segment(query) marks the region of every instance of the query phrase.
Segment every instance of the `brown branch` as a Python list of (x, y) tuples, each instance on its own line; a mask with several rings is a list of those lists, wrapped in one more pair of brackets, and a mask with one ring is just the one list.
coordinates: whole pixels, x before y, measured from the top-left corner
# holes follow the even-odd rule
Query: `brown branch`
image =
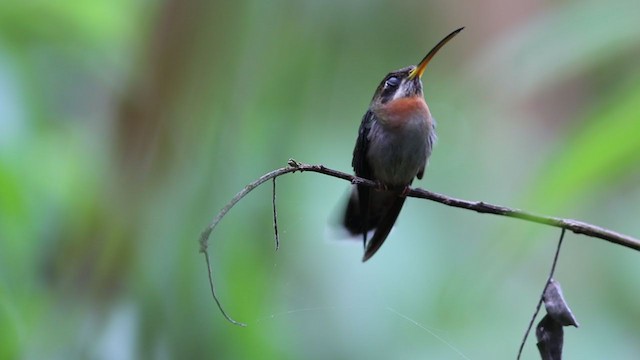
[[(571, 231), (577, 234), (581, 234), (600, 239), (640, 251), (640, 240), (623, 234), (587, 223), (575, 220), (534, 214), (525, 211), (487, 203), (481, 201), (477, 202), (458, 199), (419, 188), (411, 188), (407, 193), (407, 197), (421, 198), (437, 202), (449, 206), (461, 208), (478, 212), (516, 218), (531, 222), (542, 224)], [(373, 181), (361, 178), (320, 165), (313, 165), (301, 163), (290, 158), (287, 167), (274, 170), (264, 175), (255, 181), (247, 185), (226, 204), (202, 233), (200, 239), (200, 252), (204, 253), (208, 267), (211, 290), (215, 301), (225, 317), (233, 323), (238, 324), (224, 312), (217, 297), (213, 283), (207, 250), (209, 238), (212, 232), (225, 215), (243, 198), (254, 189), (267, 181), (289, 173), (298, 172), (315, 172), (349, 181), (354, 184), (360, 184), (373, 187), (378, 185)]]

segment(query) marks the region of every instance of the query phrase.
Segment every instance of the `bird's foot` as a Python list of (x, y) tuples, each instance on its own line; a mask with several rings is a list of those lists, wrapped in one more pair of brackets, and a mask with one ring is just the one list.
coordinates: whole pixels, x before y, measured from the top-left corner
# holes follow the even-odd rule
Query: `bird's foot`
[(409, 193), (411, 191), (411, 187), (408, 185), (406, 185), (403, 189), (399, 196), (402, 197), (406, 197)]

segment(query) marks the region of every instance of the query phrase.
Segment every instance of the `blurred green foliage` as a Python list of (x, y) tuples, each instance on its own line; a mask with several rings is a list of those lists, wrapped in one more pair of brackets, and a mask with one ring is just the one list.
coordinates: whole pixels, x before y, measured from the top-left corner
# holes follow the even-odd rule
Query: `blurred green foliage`
[[(362, 265), (360, 243), (341, 239), (334, 223), (349, 185), (314, 174), (290, 175), (277, 181), (281, 250), (273, 253), (270, 187), (259, 189), (240, 203), (217, 228), (210, 247), (217, 287), (227, 311), (250, 326), (240, 329), (225, 322), (210, 297), (204, 260), (198, 252), (198, 235), (219, 208), (247, 183), (292, 158), (348, 171), (359, 121), (378, 82), (389, 71), (417, 61), (444, 35), (462, 24), (468, 28), (439, 54), (425, 74), (425, 96), (438, 122), (439, 142), (421, 186), (454, 196), (500, 203), (556, 216), (578, 218), (634, 235), (640, 234), (640, 142), (639, 4), (637, 0), (540, 2), (530, 1), (457, 2), (377, 1), (363, 2), (292, 1), (180, 2), (6, 0), (0, 3), (0, 359), (136, 359), (140, 358), (313, 359), (513, 358), (545, 280), (559, 231), (530, 224), (466, 212), (420, 201), (409, 201), (385, 248), (372, 261)], [(569, 233), (556, 276), (582, 328), (565, 331), (567, 359), (636, 358), (640, 352), (637, 340), (640, 261), (632, 251)], [(533, 340), (526, 347), (525, 358), (537, 358)]]

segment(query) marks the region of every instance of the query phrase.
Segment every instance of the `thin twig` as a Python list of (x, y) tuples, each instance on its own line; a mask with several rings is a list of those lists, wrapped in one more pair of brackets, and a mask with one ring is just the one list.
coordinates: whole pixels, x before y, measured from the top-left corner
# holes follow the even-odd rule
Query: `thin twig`
[[(580, 221), (533, 214), (525, 211), (487, 203), (481, 201), (477, 202), (458, 199), (419, 188), (412, 188), (407, 191), (407, 197), (422, 198), (450, 206), (485, 213), (521, 219), (527, 221), (546, 225), (571, 231), (577, 234), (582, 234), (640, 251), (640, 240), (620, 233)], [(315, 172), (349, 181), (354, 184), (361, 184), (367, 186), (375, 187), (378, 185), (373, 181), (358, 177), (320, 165), (309, 165), (290, 159), (287, 167), (274, 170), (262, 176), (255, 181), (247, 185), (226, 204), (202, 233), (200, 239), (200, 252), (206, 254), (210, 235), (217, 225), (233, 206), (254, 189), (267, 181), (289, 173), (298, 172)], [(218, 301), (212, 286), (212, 292), (216, 301)], [(211, 270), (209, 266), (209, 275), (212, 279)]]
[(227, 320), (233, 324), (239, 326), (244, 327), (247, 325), (237, 321), (232, 318), (227, 314), (223, 308), (221, 303), (218, 298), (215, 291), (210, 263), (209, 255), (207, 251), (204, 251), (205, 259), (207, 267), (210, 287), (212, 295), (220, 311)]
[(272, 190), (272, 195), (273, 217), (273, 222), (275, 241), (275, 250), (277, 251), (279, 248), (279, 238), (278, 227), (277, 218), (276, 197), (276, 178), (275, 176), (272, 180), (273, 185)]
[(561, 247), (564, 237), (566, 229), (563, 228), (560, 236), (552, 265), (551, 270), (544, 287), (533, 315), (531, 319), (520, 346), (517, 357), (517, 360), (519, 360), (521, 356), (524, 347), (529, 334), (532, 328), (534, 322), (538, 314), (542, 304), (544, 300), (544, 295), (546, 290), (553, 278), (559, 255)]
[(275, 170), (264, 175), (257, 180), (246, 186), (228, 203), (223, 208), (216, 216), (209, 225), (202, 233), (199, 240), (200, 246), (200, 252), (204, 254), (206, 262), (210, 287), (212, 295), (220, 311), (228, 321), (235, 325), (242, 326), (247, 326), (244, 324), (236, 321), (229, 316), (224, 310), (215, 290), (213, 279), (212, 269), (210, 265), (208, 250), (208, 240), (210, 235), (217, 225), (233, 206), (254, 189), (263, 183), (280, 175), (290, 172), (291, 165), (288, 167)]

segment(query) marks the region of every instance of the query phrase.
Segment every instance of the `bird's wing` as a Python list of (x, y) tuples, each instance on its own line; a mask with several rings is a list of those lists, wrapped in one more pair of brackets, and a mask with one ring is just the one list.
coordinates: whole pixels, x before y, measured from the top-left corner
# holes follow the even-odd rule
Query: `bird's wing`
[[(372, 125), (375, 120), (373, 112), (367, 111), (363, 117), (358, 133), (358, 137), (354, 149), (353, 154), (352, 165), (355, 172), (356, 176), (368, 179), (373, 179), (372, 169), (367, 159), (367, 154), (369, 146), (369, 135)], [(360, 225), (359, 233), (362, 233), (363, 239), (363, 245), (366, 245), (367, 239), (367, 233), (370, 228), (370, 202), (371, 188), (367, 186), (357, 185), (357, 194)]]
[(369, 144), (369, 140), (368, 136), (371, 129), (372, 125), (375, 120), (374, 115), (371, 111), (367, 111), (364, 116), (359, 127), (358, 136), (353, 152), (352, 166), (355, 172), (356, 176), (371, 179), (372, 177), (372, 171), (367, 159), (367, 153)]
[(426, 166), (426, 161), (425, 164), (421, 166), (417, 173), (416, 177), (419, 179), (422, 179), (423, 177)]

